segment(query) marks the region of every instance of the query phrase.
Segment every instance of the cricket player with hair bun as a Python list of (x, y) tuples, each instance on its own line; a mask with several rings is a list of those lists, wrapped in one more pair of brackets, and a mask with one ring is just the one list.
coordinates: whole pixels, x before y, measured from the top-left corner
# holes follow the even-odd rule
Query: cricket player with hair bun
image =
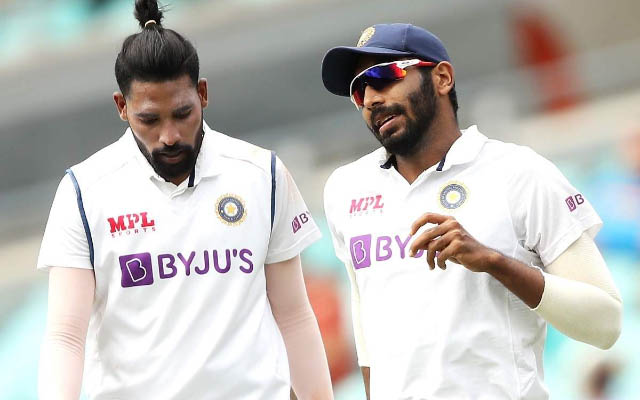
[(429, 31), (409, 24), (378, 24), (364, 30), (356, 47), (334, 47), (323, 57), (322, 80), (332, 94), (349, 97), (382, 147), (334, 171), (325, 185), (325, 210), (337, 255), (344, 263), (350, 278), (354, 335), (368, 399), (376, 400), (461, 399), (549, 399), (543, 377), (543, 353), (547, 322), (571, 338), (605, 349), (614, 345), (621, 331), (622, 300), (593, 238), (603, 223), (586, 198), (551, 163), (528, 148), (487, 138), (474, 126), (461, 130), (458, 125), (454, 67), (442, 41)]
[(321, 236), (289, 172), (274, 153), (217, 132), (204, 123), (203, 112), (208, 103), (207, 81), (199, 76), (198, 54), (192, 44), (180, 34), (161, 25), (163, 14), (155, 0), (137, 0), (134, 12), (142, 30), (126, 38), (116, 59), (115, 76), (120, 90), (113, 95), (119, 117), (130, 125), (120, 139), (68, 170), (57, 190), (44, 235), (37, 268), (49, 271), (49, 294), (47, 326), (41, 354), (38, 391), (41, 399), (78, 400), (82, 385), (90, 399), (217, 400), (254, 399), (289, 400), (291, 386), (300, 400), (329, 400), (333, 398), (327, 362), (319, 329), (305, 291), (299, 253)]

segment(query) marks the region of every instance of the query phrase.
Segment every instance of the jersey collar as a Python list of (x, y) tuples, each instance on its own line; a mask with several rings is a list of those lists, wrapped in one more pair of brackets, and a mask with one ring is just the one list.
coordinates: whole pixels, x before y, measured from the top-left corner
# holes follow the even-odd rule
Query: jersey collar
[(444, 163), (439, 166), (438, 170), (445, 171), (456, 165), (466, 164), (475, 160), (488, 138), (477, 130), (477, 126), (473, 125), (468, 128), (461, 131), (462, 135), (455, 141), (445, 156)]
[[(437, 171), (445, 171), (455, 165), (464, 164), (472, 161), (476, 158), (485, 142), (488, 140), (486, 136), (479, 132), (476, 125), (474, 125), (461, 131), (462, 135), (456, 140), (437, 166)], [(378, 155), (377, 159), (380, 168), (387, 170), (396, 164), (395, 155), (389, 153), (383, 148), (377, 149)]]

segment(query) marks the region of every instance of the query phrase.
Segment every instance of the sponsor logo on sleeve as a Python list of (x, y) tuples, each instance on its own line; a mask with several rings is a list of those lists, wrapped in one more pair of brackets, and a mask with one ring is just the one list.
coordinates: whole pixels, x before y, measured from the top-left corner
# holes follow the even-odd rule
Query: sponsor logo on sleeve
[(577, 207), (585, 202), (584, 197), (580, 194), (575, 194), (577, 195), (566, 197), (565, 202), (568, 207), (570, 212), (572, 212), (577, 209)]
[(148, 212), (141, 212), (139, 213), (132, 213), (116, 216), (118, 217), (108, 217), (107, 221), (109, 225), (110, 232), (112, 237), (135, 234), (150, 232), (156, 231), (155, 220), (148, 215)]
[(294, 234), (298, 232), (303, 226), (305, 224), (310, 221), (310, 214), (309, 210), (295, 216), (291, 224), (292, 226), (292, 230)]

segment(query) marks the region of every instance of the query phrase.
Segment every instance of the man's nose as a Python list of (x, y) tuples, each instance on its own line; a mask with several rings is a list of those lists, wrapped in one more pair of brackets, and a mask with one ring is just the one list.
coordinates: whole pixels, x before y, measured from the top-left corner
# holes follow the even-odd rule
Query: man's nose
[(364, 95), (363, 106), (367, 108), (367, 109), (371, 109), (384, 103), (384, 98), (380, 92), (370, 85), (367, 85), (364, 90)]
[(163, 127), (159, 138), (160, 142), (168, 146), (171, 146), (179, 142), (180, 142), (181, 136), (179, 131), (175, 125), (170, 123), (168, 123)]

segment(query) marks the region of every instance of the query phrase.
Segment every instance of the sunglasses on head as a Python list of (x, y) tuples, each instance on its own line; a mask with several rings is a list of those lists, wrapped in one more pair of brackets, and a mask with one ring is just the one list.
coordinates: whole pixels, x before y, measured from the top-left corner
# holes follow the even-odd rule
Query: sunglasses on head
[(433, 66), (437, 63), (424, 61), (417, 59), (409, 59), (383, 63), (372, 66), (364, 70), (354, 77), (350, 85), (351, 100), (359, 111), (363, 108), (365, 90), (368, 85), (372, 86), (375, 90), (381, 89), (390, 83), (404, 78), (407, 73), (406, 68), (412, 66)]

